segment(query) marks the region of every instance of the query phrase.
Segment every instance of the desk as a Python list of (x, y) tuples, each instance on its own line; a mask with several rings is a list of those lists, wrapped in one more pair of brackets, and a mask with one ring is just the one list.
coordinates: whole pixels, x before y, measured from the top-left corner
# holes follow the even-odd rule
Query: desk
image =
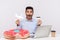
[[(56, 37), (51, 37), (51, 36), (43, 38), (30, 38), (24, 40), (60, 40), (60, 34), (57, 34)], [(6, 39), (2, 37), (0, 40), (8, 40)], [(22, 40), (20, 39), (15, 39), (18, 40)]]

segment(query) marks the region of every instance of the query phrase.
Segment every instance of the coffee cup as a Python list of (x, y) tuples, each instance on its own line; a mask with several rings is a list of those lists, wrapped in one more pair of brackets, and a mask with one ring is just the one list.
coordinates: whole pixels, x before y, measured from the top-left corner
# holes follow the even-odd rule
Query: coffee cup
[(56, 36), (56, 32), (57, 31), (53, 30), (51, 32), (51, 37), (55, 37)]

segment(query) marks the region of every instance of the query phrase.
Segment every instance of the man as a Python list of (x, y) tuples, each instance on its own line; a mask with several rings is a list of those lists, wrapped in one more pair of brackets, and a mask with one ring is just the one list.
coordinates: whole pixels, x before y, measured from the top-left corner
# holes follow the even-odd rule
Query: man
[[(31, 34), (35, 34), (35, 31), (37, 27), (37, 25), (41, 25), (42, 23), (42, 21), (41, 20), (37, 20), (33, 18), (34, 11), (33, 7), (29, 6), (27, 8), (26, 6), (25, 15), (26, 13), (26, 18), (25, 19), (21, 21), (18, 19), (17, 18), (16, 23), (18, 27), (18, 29), (21, 29), (25, 30), (25, 32), (28, 32), (26, 34), (22, 36), (19, 34), (20, 36), (20, 38), (27, 38), (31, 36)], [(9, 36), (11, 38), (14, 36)], [(7, 36), (6, 33), (5, 36)], [(20, 30), (20, 31), (21, 31), (22, 30)], [(24, 33), (23, 32), (23, 34), (24, 34)]]

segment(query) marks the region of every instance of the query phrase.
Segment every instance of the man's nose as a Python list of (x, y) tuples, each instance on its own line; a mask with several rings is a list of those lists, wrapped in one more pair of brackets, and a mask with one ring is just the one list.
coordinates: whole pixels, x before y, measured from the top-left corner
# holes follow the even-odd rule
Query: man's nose
[(30, 11), (29, 12), (30, 14)]

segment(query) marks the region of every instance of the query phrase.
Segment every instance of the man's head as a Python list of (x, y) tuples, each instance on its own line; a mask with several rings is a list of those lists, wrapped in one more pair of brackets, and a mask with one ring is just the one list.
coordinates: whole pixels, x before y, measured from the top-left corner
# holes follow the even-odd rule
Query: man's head
[(33, 15), (34, 12), (33, 7), (29, 6), (27, 8), (26, 6), (25, 14), (26, 12), (26, 17), (29, 19), (31, 19)]

